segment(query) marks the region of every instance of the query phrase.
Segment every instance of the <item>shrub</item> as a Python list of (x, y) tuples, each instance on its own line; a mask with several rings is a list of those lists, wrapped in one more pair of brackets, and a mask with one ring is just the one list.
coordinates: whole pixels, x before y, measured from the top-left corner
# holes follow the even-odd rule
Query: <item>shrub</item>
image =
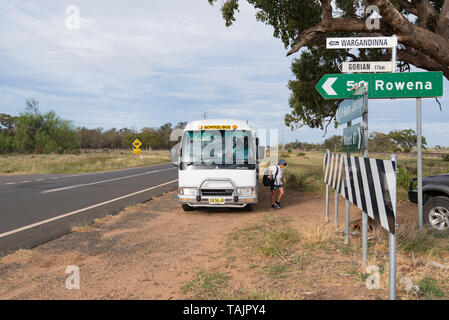
[(431, 278), (427, 277), (421, 279), (418, 284), (421, 290), (425, 293), (431, 296), (440, 297), (444, 297), (444, 293), (435, 280)]
[(447, 162), (449, 162), (449, 154), (446, 154), (442, 156), (442, 161)]
[(286, 183), (286, 187), (289, 189), (303, 190), (305, 185), (305, 181), (306, 179), (305, 175), (296, 174), (292, 173), (290, 173), (286, 175), (287, 182)]
[(8, 136), (0, 133), (0, 154), (4, 154), (9, 153), (12, 151), (13, 147), (13, 138), (12, 136)]
[(412, 173), (404, 166), (403, 165), (399, 165), (398, 168), (397, 179), (398, 183), (398, 187), (399, 187), (405, 190), (408, 190), (410, 182), (414, 177), (413, 173)]

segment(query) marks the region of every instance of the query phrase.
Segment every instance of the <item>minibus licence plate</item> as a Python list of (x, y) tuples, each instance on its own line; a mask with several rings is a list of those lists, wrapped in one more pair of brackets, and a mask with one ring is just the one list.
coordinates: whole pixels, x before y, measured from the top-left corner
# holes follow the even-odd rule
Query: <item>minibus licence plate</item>
[(209, 200), (209, 204), (223, 204), (225, 203), (225, 199), (223, 198), (210, 198)]

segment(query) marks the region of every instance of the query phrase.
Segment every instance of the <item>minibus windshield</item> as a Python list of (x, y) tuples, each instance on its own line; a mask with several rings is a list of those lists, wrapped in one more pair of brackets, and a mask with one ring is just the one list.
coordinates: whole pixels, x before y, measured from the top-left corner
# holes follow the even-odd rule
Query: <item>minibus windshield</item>
[(183, 136), (181, 154), (181, 169), (194, 168), (204, 168), (213, 167), (233, 169), (254, 169), (256, 161), (255, 156), (255, 145), (251, 131), (241, 130), (197, 130), (195, 131), (186, 131)]

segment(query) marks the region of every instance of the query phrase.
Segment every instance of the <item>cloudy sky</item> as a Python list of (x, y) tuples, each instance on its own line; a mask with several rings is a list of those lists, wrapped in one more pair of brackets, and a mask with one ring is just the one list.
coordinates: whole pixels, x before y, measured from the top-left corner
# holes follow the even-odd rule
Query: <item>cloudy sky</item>
[[(1, 0), (0, 27), (0, 113), (18, 114), (24, 110), (26, 98), (33, 97), (39, 100), (41, 111), (55, 110), (61, 117), (72, 120), (76, 126), (112, 128), (132, 127), (137, 128), (201, 119), (206, 111), (208, 118), (232, 118), (248, 120), (257, 128), (282, 128), (284, 115), (289, 112), (287, 81), (294, 78), (289, 68), (292, 58), (285, 58), (286, 51), (280, 40), (273, 38), (272, 28), (254, 20), (255, 10), (244, 1), (234, 26), (226, 28), (218, 7), (211, 7), (206, 0), (130, 0), (126, 1), (48, 0), (31, 1), (23, 0)], [(415, 99), (399, 100), (370, 100), (369, 130), (387, 132), (394, 129), (416, 128)], [(444, 81), (445, 96), (441, 100), (443, 112), (433, 99), (423, 99), (423, 132), (430, 145), (449, 145), (449, 81)], [(285, 142), (295, 140), (317, 142), (323, 141), (323, 131), (306, 128), (291, 131), (285, 127)], [(66, 26), (68, 16), (66, 8), (75, 4), (80, 10), (80, 29), (71, 29)], [(342, 128), (329, 130), (328, 136), (342, 133)]]

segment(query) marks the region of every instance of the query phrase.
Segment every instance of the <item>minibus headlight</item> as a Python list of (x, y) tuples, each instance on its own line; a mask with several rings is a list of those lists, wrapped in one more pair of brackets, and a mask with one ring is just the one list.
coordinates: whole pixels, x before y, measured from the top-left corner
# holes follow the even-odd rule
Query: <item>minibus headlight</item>
[(179, 193), (182, 195), (195, 196), (197, 195), (197, 188), (196, 188), (183, 187), (179, 189)]
[(241, 196), (248, 196), (255, 195), (255, 188), (253, 187), (244, 187), (240, 188), (237, 188), (237, 194)]

